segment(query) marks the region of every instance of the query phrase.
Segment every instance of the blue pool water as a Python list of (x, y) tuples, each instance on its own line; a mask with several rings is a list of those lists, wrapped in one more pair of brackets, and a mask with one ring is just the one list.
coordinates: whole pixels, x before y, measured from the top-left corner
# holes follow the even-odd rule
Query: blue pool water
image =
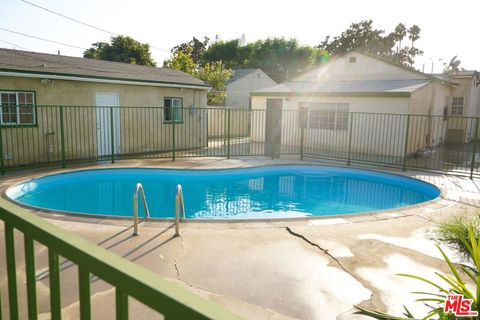
[[(79, 171), (37, 178), (7, 189), (7, 197), (26, 205), (47, 209), (78, 213), (120, 216), (133, 216), (133, 205), (132, 201), (135, 185), (139, 182), (143, 184), (152, 218), (174, 218), (174, 204), (176, 185), (181, 184), (183, 188), (186, 214), (186, 218), (217, 219), (248, 218), (282, 218), (308, 216), (338, 215), (395, 208), (427, 201), (438, 197), (440, 193), (436, 186), (414, 179), (377, 172), (338, 167), (291, 165), (240, 169), (216, 170), (126, 169), (106, 169)], [(143, 215), (143, 207), (138, 211)]]

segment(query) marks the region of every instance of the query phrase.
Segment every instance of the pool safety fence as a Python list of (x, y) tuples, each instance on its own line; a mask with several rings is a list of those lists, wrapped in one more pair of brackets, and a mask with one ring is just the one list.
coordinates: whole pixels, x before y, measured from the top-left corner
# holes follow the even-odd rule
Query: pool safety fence
[(275, 158), (286, 155), (298, 155), (299, 159), (329, 159), (349, 165), (359, 163), (397, 167), (405, 170), (410, 169), (441, 172), (475, 177), (480, 176), (479, 118), (475, 117), (365, 113), (350, 112), (346, 110), (314, 109), (301, 108), (297, 110), (232, 108), (158, 107), (35, 106), (27, 113), (1, 117), (0, 136), (0, 172), (25, 168), (48, 166), (67, 166), (75, 163), (131, 159), (203, 157), (264, 156)]

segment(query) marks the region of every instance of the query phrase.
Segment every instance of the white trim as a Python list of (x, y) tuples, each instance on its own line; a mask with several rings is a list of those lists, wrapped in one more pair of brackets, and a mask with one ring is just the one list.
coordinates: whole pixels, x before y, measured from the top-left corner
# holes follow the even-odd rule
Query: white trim
[[(35, 100), (35, 91), (21, 91), (23, 90), (16, 91), (7, 91), (0, 91), (0, 95), (3, 94), (15, 94), (15, 102), (16, 122), (3, 122), (3, 111), (1, 99), (0, 100), (0, 125), (17, 126), (33, 126), (37, 125), (36, 119), (37, 120)], [(32, 116), (32, 120), (33, 119), (31, 123), (22, 123), (20, 115), (20, 107), (27, 107), (29, 106), (33, 108)], [(32, 105), (21, 105), (19, 102), (19, 93), (28, 94), (32, 94)]]
[(76, 81), (89, 82), (106, 83), (117, 84), (136, 85), (145, 86), (166, 87), (177, 88), (198, 89), (203, 90), (211, 90), (211, 87), (207, 87), (194, 85), (170, 84), (166, 83), (146, 82), (130, 80), (101, 79), (95, 78), (82, 77), (68, 76), (57, 75), (43, 74), (39, 74), (16, 72), (10, 72), (0, 71), (0, 76), (9, 76), (18, 77), (47, 79), (60, 80)]

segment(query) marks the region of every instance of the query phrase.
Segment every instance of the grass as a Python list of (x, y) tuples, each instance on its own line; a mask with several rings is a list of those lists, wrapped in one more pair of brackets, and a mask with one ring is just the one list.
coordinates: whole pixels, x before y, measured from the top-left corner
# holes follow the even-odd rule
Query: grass
[(480, 213), (475, 215), (470, 217), (455, 217), (440, 223), (427, 233), (427, 237), (439, 244), (444, 245), (449, 249), (455, 252), (462, 261), (471, 262), (471, 257), (465, 245), (465, 241), (468, 241), (469, 237), (469, 229), (472, 229), (476, 239), (480, 236)]

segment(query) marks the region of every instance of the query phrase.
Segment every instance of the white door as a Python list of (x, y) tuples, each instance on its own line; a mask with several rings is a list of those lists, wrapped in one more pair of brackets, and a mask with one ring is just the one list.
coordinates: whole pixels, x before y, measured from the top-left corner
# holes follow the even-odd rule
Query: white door
[[(111, 139), (112, 126), (113, 124), (114, 150), (116, 154), (120, 153), (120, 120), (119, 99), (119, 93), (97, 93), (96, 96), (97, 142), (97, 155), (100, 156), (112, 155)], [(111, 112), (113, 113), (113, 118), (111, 113)]]

